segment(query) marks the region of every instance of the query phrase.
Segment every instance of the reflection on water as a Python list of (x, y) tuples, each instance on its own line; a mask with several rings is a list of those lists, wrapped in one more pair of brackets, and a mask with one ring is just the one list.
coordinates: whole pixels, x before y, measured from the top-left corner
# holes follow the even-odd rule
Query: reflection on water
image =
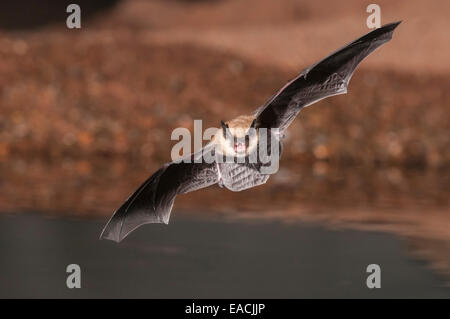
[[(404, 240), (409, 256), (426, 261), (426, 265), (436, 271), (450, 283), (450, 212), (448, 198), (450, 187), (449, 172), (444, 170), (402, 170), (394, 167), (386, 168), (361, 167), (337, 168), (320, 161), (310, 168), (293, 162), (283, 161), (279, 172), (269, 180), (267, 184), (247, 191), (236, 193), (214, 187), (177, 197), (173, 212), (172, 219), (187, 212), (203, 216), (213, 216), (222, 215), (231, 220), (254, 220), (279, 221), (284, 223), (297, 222), (311, 222), (332, 228), (382, 232), (398, 235)], [(150, 162), (146, 165), (118, 160), (75, 161), (67, 160), (56, 163), (17, 160), (0, 163), (0, 212), (36, 211), (55, 216), (80, 217), (98, 217), (105, 221), (122, 202), (159, 164)], [(379, 249), (385, 249), (385, 245), (380, 243)]]
[[(97, 240), (102, 223), (89, 220), (75, 221), (64, 219), (47, 219), (39, 215), (20, 214), (14, 216), (0, 215), (0, 283), (0, 297), (152, 297), (156, 298), (167, 297), (201, 298), (212, 297), (247, 298), (352, 297), (431, 297), (450, 298), (450, 288), (444, 286), (438, 277), (427, 269), (424, 264), (405, 256), (405, 241), (395, 236), (373, 232), (349, 231), (333, 231), (320, 227), (297, 222), (289, 224), (272, 221), (262, 221), (230, 222), (223, 218), (198, 217), (179, 214), (173, 218), (170, 226), (158, 224), (148, 225), (135, 232), (121, 244)], [(373, 263), (379, 264), (382, 270), (381, 289), (371, 290), (366, 287), (366, 266)], [(66, 266), (73, 263), (80, 264), (82, 289), (66, 289)]]

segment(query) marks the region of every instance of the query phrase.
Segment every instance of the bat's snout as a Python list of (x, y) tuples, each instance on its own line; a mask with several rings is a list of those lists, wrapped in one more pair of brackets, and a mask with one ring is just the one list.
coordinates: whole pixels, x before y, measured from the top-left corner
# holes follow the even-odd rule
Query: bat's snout
[(245, 152), (246, 148), (245, 142), (236, 142), (234, 146), (236, 154), (237, 153), (241, 153)]

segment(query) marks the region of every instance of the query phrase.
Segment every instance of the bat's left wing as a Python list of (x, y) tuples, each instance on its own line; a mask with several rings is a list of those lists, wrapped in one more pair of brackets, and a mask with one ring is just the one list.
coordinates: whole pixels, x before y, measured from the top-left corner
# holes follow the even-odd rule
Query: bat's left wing
[(348, 84), (353, 73), (360, 62), (372, 52), (391, 39), (394, 30), (401, 22), (395, 22), (383, 26), (370, 32), (338, 50), (316, 64), (304, 70), (300, 75), (289, 82), (273, 96), (261, 108), (256, 111), (257, 118), (256, 123), (256, 128), (276, 128), (283, 132), (296, 116), (302, 108), (307, 106), (327, 97), (346, 93)]
[(104, 228), (100, 238), (108, 239), (118, 242), (122, 240), (130, 233), (141, 225), (151, 223), (168, 223), (172, 208), (176, 195), (186, 193), (212, 185), (218, 182), (217, 166), (215, 162), (209, 164), (203, 160), (197, 163), (194, 160), (197, 154), (193, 154), (191, 162), (175, 162), (167, 163), (144, 182), (122, 205), (114, 214)]

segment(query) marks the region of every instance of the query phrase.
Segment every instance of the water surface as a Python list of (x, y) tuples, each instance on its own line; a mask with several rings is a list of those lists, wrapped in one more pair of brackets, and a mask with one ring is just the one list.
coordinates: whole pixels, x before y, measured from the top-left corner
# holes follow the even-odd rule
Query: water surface
[[(14, 215), (0, 215), (0, 298), (13, 297), (107, 298), (112, 297), (179, 298), (264, 298), (361, 297), (365, 298), (396, 297), (427, 297), (450, 298), (450, 289), (444, 286), (442, 278), (430, 271), (425, 263), (411, 258), (406, 252), (406, 243), (402, 238), (389, 234), (348, 230), (342, 231), (330, 230), (318, 225), (301, 222), (287, 224), (275, 221), (233, 221), (220, 217), (202, 217), (178, 214), (173, 217), (169, 226), (157, 224), (143, 226), (118, 245), (112, 242), (97, 240), (104, 221), (61, 219), (50, 219), (37, 214), (18, 214)], [(66, 266), (73, 263), (80, 264), (82, 271), (82, 288), (69, 290), (66, 286)], [(373, 263), (380, 264), (382, 271), (382, 288), (370, 290), (366, 285), (366, 266)]]

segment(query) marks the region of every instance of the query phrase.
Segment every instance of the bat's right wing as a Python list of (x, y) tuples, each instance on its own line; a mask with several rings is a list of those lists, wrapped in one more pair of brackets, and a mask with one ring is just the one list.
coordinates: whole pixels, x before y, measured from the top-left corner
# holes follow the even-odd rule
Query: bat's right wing
[(151, 223), (168, 223), (172, 208), (176, 195), (189, 192), (215, 184), (218, 180), (217, 167), (216, 162), (208, 163), (203, 160), (198, 163), (194, 162), (195, 153), (190, 162), (175, 162), (167, 163), (149, 178), (131, 195), (113, 215), (103, 230), (100, 238), (112, 240), (118, 242), (122, 240), (130, 233), (141, 225)]
[(371, 53), (392, 38), (393, 31), (401, 22), (395, 22), (383, 26), (370, 32), (338, 50), (314, 65), (306, 69), (297, 77), (288, 83), (266, 102), (267, 103), (257, 110), (256, 128), (276, 128), (282, 131), (286, 129), (302, 108), (307, 106), (327, 97), (346, 93), (348, 84), (353, 73), (360, 62)]

